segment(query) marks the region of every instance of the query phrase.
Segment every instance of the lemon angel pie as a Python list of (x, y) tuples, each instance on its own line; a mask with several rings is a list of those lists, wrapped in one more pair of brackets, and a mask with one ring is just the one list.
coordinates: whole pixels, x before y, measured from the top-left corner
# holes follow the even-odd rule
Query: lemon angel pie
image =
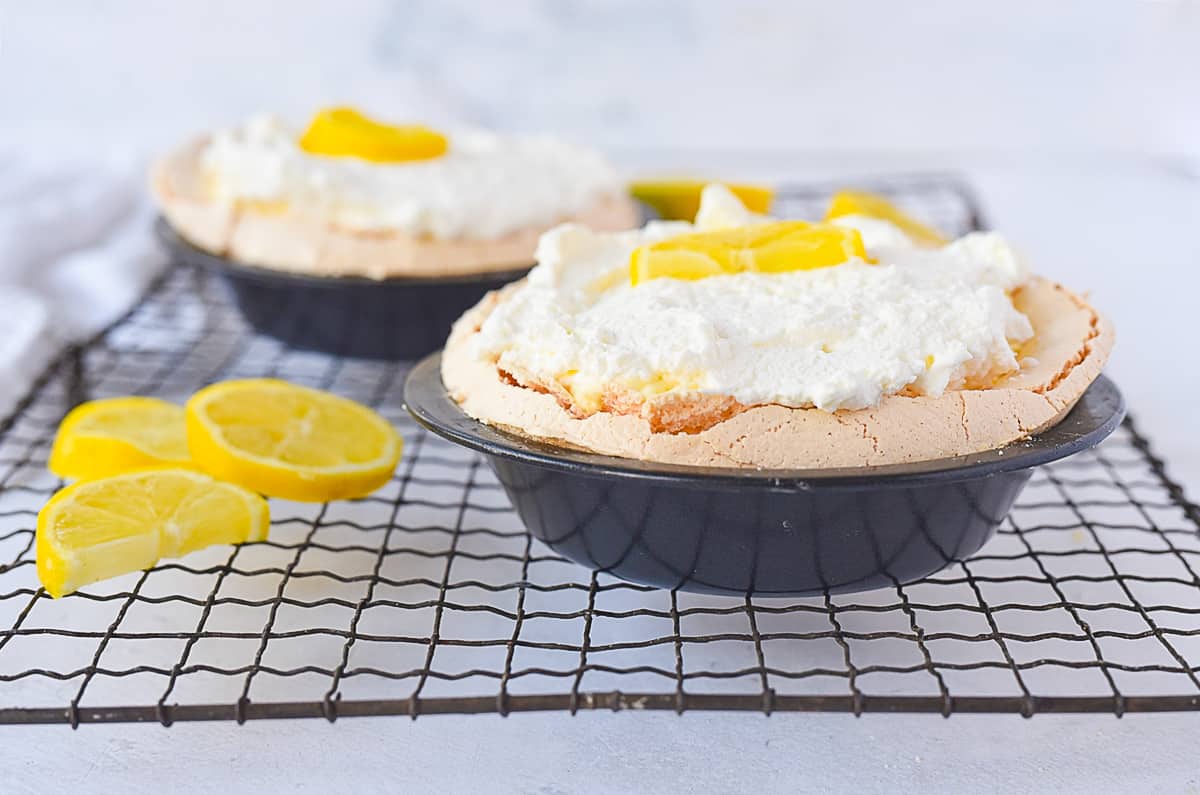
[(442, 379), (449, 393), (469, 415), (490, 425), (569, 448), (672, 464), (781, 469), (869, 466), (930, 460), (998, 448), (1044, 429), (1062, 419), (1100, 372), (1114, 341), (1111, 326), (1082, 297), (1049, 280), (1033, 275), (1000, 235), (978, 231), (950, 241), (878, 197), (848, 192), (836, 196), (825, 219), (817, 224), (753, 215), (727, 189), (707, 187), (695, 222), (652, 222), (638, 230), (607, 234), (575, 224), (561, 225), (540, 238), (536, 266), (525, 279), (490, 294), (456, 323), (442, 358)]
[(539, 234), (562, 221), (577, 221), (599, 230), (629, 229), (640, 217), (614, 170), (595, 152), (544, 136), (504, 136), (480, 131), (441, 132), (417, 125), (397, 126), (375, 121), (348, 107), (320, 111), (304, 129), (294, 128), (274, 116), (256, 116), (237, 128), (218, 131), (180, 148), (155, 164), (151, 186), (168, 221), (182, 237), (201, 249), (242, 263), (320, 276), (362, 276), (379, 279), (398, 276), (455, 276), (529, 266)]

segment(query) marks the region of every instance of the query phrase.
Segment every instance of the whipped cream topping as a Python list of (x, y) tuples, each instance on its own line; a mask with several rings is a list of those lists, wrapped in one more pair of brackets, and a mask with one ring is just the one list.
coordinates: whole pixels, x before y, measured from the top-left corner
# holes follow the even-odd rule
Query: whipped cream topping
[(246, 201), (308, 209), (328, 215), (336, 225), (355, 230), (392, 230), (444, 239), (491, 239), (528, 227), (548, 224), (585, 210), (603, 198), (623, 194), (624, 183), (599, 153), (546, 136), (505, 136), (479, 131), (450, 132), (448, 153), (436, 159), (390, 164), (374, 163), (350, 157), (328, 157), (309, 154), (297, 145), (301, 133), (274, 116), (260, 115), (238, 128), (215, 132), (202, 154), (202, 165), (214, 200), (228, 202)]
[(697, 222), (652, 222), (639, 230), (601, 235), (578, 225), (562, 225), (542, 236), (537, 252), (538, 266), (489, 316), (472, 342), (472, 354), (510, 372), (559, 381), (584, 408), (599, 408), (602, 391), (613, 384), (649, 396), (678, 391), (730, 395), (746, 405), (771, 403), (828, 410), (866, 408), (899, 391), (936, 396), (948, 389), (987, 383), (1020, 368), (1013, 347), (1034, 334), (1028, 319), (1013, 306), (1008, 293), (1030, 278), (1026, 267), (999, 235), (973, 232), (939, 249), (918, 248), (890, 222), (847, 215), (836, 222), (859, 229), (874, 265), (855, 259), (833, 267), (783, 273), (741, 273), (688, 281), (662, 277), (630, 286), (629, 259), (636, 246), (687, 232), (761, 222), (722, 187), (706, 188)]

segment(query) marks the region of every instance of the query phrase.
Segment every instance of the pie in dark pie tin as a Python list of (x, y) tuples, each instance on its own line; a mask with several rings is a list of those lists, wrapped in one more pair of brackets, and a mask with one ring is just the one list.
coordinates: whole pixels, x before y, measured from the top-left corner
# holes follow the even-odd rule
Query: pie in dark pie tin
[(364, 277), (321, 277), (244, 264), (205, 251), (184, 240), (162, 217), (157, 220), (155, 233), (177, 260), (218, 274), (229, 284), (241, 314), (255, 330), (293, 347), (349, 357), (383, 360), (414, 360), (442, 347), (454, 321), (488, 292), (524, 276), (532, 266), (510, 270), (446, 277), (399, 277), (377, 280)]
[(407, 378), (404, 403), (416, 421), (434, 433), (484, 454), (530, 533), (562, 555), (581, 564), (633, 582), (697, 592), (792, 596), (859, 591), (916, 581), (973, 554), (991, 538), (1036, 468), (1095, 446), (1115, 430), (1126, 412), (1123, 398), (1112, 381), (1101, 375), (1062, 421), (1034, 437), (1000, 448), (970, 455), (906, 464), (851, 469), (757, 470), (661, 464), (584, 452), (540, 442), (492, 427), (471, 418), (449, 397), (440, 376), (440, 353), (418, 362)]

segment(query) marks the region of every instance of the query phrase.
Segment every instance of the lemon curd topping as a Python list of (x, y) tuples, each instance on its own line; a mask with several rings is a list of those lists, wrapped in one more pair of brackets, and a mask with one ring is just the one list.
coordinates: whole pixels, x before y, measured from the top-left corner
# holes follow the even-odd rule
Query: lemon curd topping
[(831, 200), (824, 219), (828, 221), (847, 216), (861, 216), (887, 222), (901, 231), (914, 243), (925, 246), (941, 246), (948, 242), (938, 231), (911, 216), (881, 196), (859, 191), (843, 190), (834, 194)]
[(448, 148), (448, 141), (445, 135), (422, 125), (391, 125), (371, 119), (353, 108), (337, 107), (323, 110), (317, 113), (299, 139), (299, 147), (309, 154), (340, 157), (355, 157), (376, 163), (394, 163), (432, 159), (443, 156)]
[[(684, 179), (655, 179), (651, 180), (638, 180), (631, 183), (630, 192), (634, 197), (652, 208), (665, 220), (692, 220), (698, 213), (702, 191), (709, 183), (705, 181)], [(774, 198), (774, 191), (770, 186), (742, 183), (722, 183), (747, 209), (757, 213), (767, 213)]]
[(779, 273), (835, 266), (852, 259), (868, 260), (860, 233), (856, 229), (796, 221), (781, 221), (686, 234), (638, 247), (631, 256), (630, 270), (631, 284), (663, 277), (693, 280), (713, 276), (746, 272)]

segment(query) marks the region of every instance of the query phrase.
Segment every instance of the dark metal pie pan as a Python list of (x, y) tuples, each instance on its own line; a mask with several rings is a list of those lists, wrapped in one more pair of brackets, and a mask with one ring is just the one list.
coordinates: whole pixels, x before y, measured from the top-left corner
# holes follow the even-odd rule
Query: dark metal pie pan
[(387, 360), (414, 360), (442, 347), (453, 322), (489, 292), (526, 275), (530, 267), (479, 274), (435, 278), (401, 277), (378, 280), (361, 277), (320, 277), (243, 264), (203, 250), (184, 240), (161, 216), (155, 226), (157, 235), (177, 260), (218, 274), (229, 284), (240, 312), (254, 329), (295, 348), (351, 357)]
[(859, 591), (916, 581), (976, 552), (994, 534), (1036, 467), (1093, 447), (1114, 431), (1125, 414), (1124, 400), (1112, 381), (1101, 375), (1062, 422), (1036, 436), (1003, 448), (970, 455), (909, 464), (850, 469), (750, 470), (660, 464), (576, 451), (505, 432), (472, 419), (448, 396), (440, 375), (440, 353), (418, 362), (404, 385), (407, 409), (419, 423), (440, 436), (484, 454), (530, 533), (565, 557), (628, 581), (689, 591), (786, 596)]

